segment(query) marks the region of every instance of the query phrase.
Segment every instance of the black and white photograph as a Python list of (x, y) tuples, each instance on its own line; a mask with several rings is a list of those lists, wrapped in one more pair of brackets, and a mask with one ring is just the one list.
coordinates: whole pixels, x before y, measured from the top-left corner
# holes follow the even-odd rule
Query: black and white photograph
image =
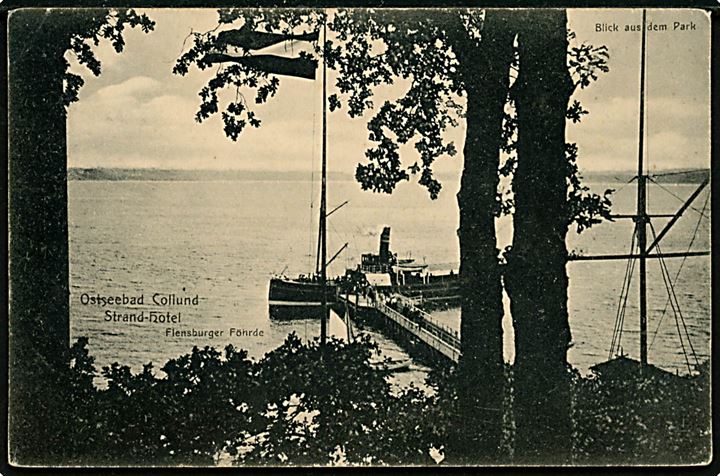
[(9, 351), (8, 460), (18, 467), (617, 466), (702, 466), (711, 462), (711, 237), (710, 14), (703, 9), (317, 8), (64, 8), (12, 9), (7, 20), (8, 107)]

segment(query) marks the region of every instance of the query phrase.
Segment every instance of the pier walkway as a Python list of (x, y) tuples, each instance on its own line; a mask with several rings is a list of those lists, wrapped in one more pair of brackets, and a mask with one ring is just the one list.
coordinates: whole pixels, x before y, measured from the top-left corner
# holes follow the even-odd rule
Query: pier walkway
[[(340, 302), (344, 305), (348, 305), (360, 315), (374, 312), (388, 324), (408, 337), (412, 337), (420, 341), (423, 345), (455, 363), (459, 361), (461, 345), (459, 335), (455, 332), (433, 321), (430, 315), (413, 305), (412, 301), (401, 295), (395, 294), (385, 299), (372, 300), (362, 298), (339, 296)], [(413, 320), (407, 315), (414, 315)]]

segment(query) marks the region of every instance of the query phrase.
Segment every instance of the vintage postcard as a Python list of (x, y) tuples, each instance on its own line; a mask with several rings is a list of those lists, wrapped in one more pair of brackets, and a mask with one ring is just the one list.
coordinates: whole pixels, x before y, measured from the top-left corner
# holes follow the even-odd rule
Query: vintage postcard
[(702, 465), (711, 461), (710, 17), (701, 9), (139, 9), (19, 8), (8, 17), (9, 231), (9, 462), (14, 466), (87, 467), (343, 466)]

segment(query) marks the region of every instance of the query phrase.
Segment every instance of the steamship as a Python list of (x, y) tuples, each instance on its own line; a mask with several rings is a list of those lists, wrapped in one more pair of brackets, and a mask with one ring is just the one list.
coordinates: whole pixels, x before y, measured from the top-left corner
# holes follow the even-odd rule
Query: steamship
[(362, 255), (360, 264), (353, 270), (347, 270), (345, 280), (369, 286), (380, 292), (387, 293), (398, 293), (415, 300), (418, 304), (426, 307), (433, 306), (447, 307), (459, 304), (460, 299), (459, 276), (453, 269), (439, 270), (431, 270), (427, 264), (417, 262), (413, 259), (402, 259), (390, 250), (390, 227), (384, 227), (381, 236), (378, 254), (368, 253)]
[[(391, 293), (399, 293), (426, 306), (451, 306), (459, 303), (460, 296), (458, 275), (454, 270), (430, 271), (428, 265), (417, 263), (412, 259), (400, 259), (390, 249), (390, 227), (384, 227), (380, 239), (379, 252), (362, 254), (361, 261), (355, 269), (348, 269), (343, 277), (327, 281), (327, 302), (330, 306), (337, 302), (337, 295), (343, 284), (353, 288), (359, 292), (372, 288), (378, 292)], [(323, 286), (317, 275), (301, 275), (295, 279), (282, 276), (273, 277), (270, 281), (269, 292), (269, 306), (271, 319), (287, 319), (316, 317), (321, 313)]]

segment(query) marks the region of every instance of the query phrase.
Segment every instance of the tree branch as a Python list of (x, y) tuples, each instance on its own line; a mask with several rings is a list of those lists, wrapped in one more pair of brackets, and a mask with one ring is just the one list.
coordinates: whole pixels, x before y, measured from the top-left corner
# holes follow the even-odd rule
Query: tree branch
[(311, 80), (315, 78), (315, 71), (318, 64), (317, 60), (306, 57), (290, 58), (272, 55), (234, 56), (222, 53), (209, 53), (205, 55), (204, 61), (211, 64), (219, 63), (232, 62), (260, 71), (271, 74), (298, 77)]

